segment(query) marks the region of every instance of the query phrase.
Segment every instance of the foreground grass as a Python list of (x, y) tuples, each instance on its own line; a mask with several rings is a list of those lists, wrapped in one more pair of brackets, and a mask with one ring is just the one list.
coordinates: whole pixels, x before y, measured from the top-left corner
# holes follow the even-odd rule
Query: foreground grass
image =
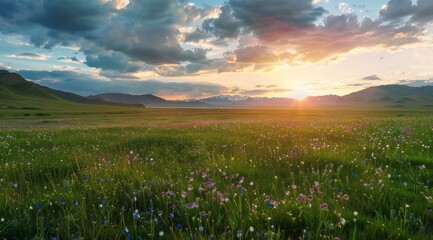
[[(0, 236), (7, 239), (192, 239), (229, 239), (233, 238), (258, 239), (430, 239), (433, 233), (432, 193), (433, 141), (433, 115), (429, 113), (357, 112), (351, 117), (344, 116), (344, 112), (275, 112), (268, 110), (222, 110), (214, 114), (204, 110), (159, 110), (161, 115), (138, 115), (147, 121), (132, 119), (134, 115), (122, 115), (117, 121), (122, 123), (115, 127), (74, 126), (59, 128), (27, 130), (3, 130), (0, 134)], [(106, 123), (114, 123), (116, 119), (112, 117)], [(82, 123), (89, 121), (83, 118), (76, 121)], [(93, 119), (104, 119), (98, 114)]]

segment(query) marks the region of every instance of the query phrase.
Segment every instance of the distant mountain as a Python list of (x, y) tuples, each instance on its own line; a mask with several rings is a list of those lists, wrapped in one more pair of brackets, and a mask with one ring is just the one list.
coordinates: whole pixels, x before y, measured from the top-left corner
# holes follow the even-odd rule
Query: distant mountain
[(107, 102), (127, 104), (141, 104), (147, 107), (205, 107), (209, 105), (201, 101), (196, 100), (178, 101), (169, 101), (151, 94), (140, 95), (136, 95), (116, 93), (108, 93), (106, 94), (101, 94), (87, 97), (90, 99), (97, 99), (102, 100)]
[(366, 89), (343, 96), (338, 102), (341, 104), (370, 105), (369, 104), (377, 105), (392, 106), (396, 106), (433, 105), (433, 86), (416, 87), (412, 87), (404, 85), (384, 85), (380, 86), (372, 87)]
[(11, 73), (5, 70), (0, 70), (0, 108), (11, 108), (17, 106), (30, 106), (39, 105), (41, 106), (54, 103), (58, 105), (75, 103), (86, 104), (95, 104), (129, 106), (166, 107), (279, 107), (312, 106), (362, 106), (383, 107), (392, 106), (397, 107), (424, 106), (433, 107), (433, 86), (416, 87), (412, 87), (404, 85), (387, 85), (372, 87), (343, 96), (332, 95), (318, 96), (311, 96), (306, 98), (301, 101), (290, 98), (278, 98), (222, 95), (200, 99), (196, 99), (180, 101), (172, 101), (150, 94), (140, 95), (136, 95), (116, 93), (107, 93), (86, 97), (71, 93), (47, 88), (26, 80), (16, 73)]
[(224, 95), (220, 95), (218, 96), (211, 97), (207, 98), (199, 99), (199, 101), (209, 104), (216, 105), (232, 105), (239, 102), (244, 101), (251, 99), (251, 98), (246, 96), (242, 96), (234, 95), (236, 96)]

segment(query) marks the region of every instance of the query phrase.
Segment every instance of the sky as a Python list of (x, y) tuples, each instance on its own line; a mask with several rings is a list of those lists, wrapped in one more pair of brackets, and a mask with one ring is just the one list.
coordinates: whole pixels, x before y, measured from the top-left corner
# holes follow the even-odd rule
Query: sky
[(308, 96), (333, 94), (342, 95), (373, 86), (391, 84), (405, 84), (413, 86), (433, 85), (433, 0), (260, 0), (197, 0), (193, 1), (169, 0), (0, 0), (0, 68), (19, 73), (27, 79), (42, 85), (87, 96), (101, 93), (116, 92), (134, 94), (153, 94), (169, 99), (190, 99), (221, 95), (237, 95), (302, 98)]

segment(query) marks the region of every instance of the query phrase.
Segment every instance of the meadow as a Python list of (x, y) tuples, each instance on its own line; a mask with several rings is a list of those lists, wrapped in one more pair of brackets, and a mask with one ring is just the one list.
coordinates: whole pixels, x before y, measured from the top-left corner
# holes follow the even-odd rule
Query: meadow
[(43, 112), (21, 109), (3, 111), (0, 116), (0, 239), (333, 239), (433, 239), (433, 111), (425, 109), (288, 109), (284, 110), (266, 109), (117, 109), (111, 110), (72, 112)]

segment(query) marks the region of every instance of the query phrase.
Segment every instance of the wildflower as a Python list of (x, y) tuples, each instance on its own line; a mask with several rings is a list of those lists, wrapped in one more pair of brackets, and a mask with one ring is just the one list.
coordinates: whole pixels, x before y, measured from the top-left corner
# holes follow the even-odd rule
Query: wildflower
[(3, 218), (1, 218), (0, 221), (3, 222), (6, 220)]
[(243, 232), (242, 230), (237, 230), (237, 235), (236, 235), (239, 239), (240, 237), (241, 239)]
[(127, 234), (129, 232), (128, 228), (125, 228), (121, 231), (125, 234)]
[(432, 207), (430, 206), (429, 206), (425, 209), (428, 211), (432, 211)]
[(345, 225), (346, 221), (344, 218), (340, 218), (339, 224), (341, 225)]
[(86, 182), (87, 181), (89, 177), (86, 175), (85, 174), (83, 178)]
[(174, 214), (172, 213), (170, 213), (169, 216), (169, 218), (172, 218), (170, 219), (174, 218)]
[(12, 188), (17, 188), (17, 183), (13, 183), (12, 186)]
[(354, 211), (353, 214), (355, 217), (359, 214), (358, 213), (357, 211)]
[(403, 182), (403, 186), (407, 187), (405, 186), (407, 186), (407, 182)]
[(198, 230), (201, 232), (205, 231), (204, 230), (204, 227), (203, 226), (199, 226)]
[(51, 239), (52, 240), (57, 240), (57, 237), (56, 236), (52, 236)]
[(78, 201), (74, 200), (73, 203), (73, 205), (77, 206), (79, 203)]
[(105, 219), (101, 221), (101, 223), (102, 225), (106, 225), (107, 223), (107, 221)]
[(160, 237), (164, 236), (164, 232), (162, 231), (160, 231), (159, 234)]
[(105, 203), (105, 199), (103, 198), (101, 198), (99, 202), (101, 203), (99, 204), (104, 204)]
[(137, 212), (133, 212), (132, 215), (133, 218), (135, 219), (139, 219), (140, 217), (140, 216)]
[(250, 226), (249, 229), (250, 232), (254, 232), (254, 227), (252, 226)]
[(182, 229), (182, 225), (183, 224), (179, 223), (175, 226), (179, 229)]
[(324, 210), (328, 209), (328, 204), (326, 203), (321, 203), (320, 206), (320, 208)]
[(65, 203), (66, 199), (65, 201), (65, 198), (61, 198), (60, 201), (61, 203)]
[(40, 210), (41, 208), (41, 207), (38, 203), (35, 207), (36, 210)]
[(305, 200), (306, 198), (306, 196), (304, 194), (300, 194), (296, 199), (298, 201)]
[(187, 187), (188, 191), (192, 191), (193, 189), (193, 187), (190, 183)]

